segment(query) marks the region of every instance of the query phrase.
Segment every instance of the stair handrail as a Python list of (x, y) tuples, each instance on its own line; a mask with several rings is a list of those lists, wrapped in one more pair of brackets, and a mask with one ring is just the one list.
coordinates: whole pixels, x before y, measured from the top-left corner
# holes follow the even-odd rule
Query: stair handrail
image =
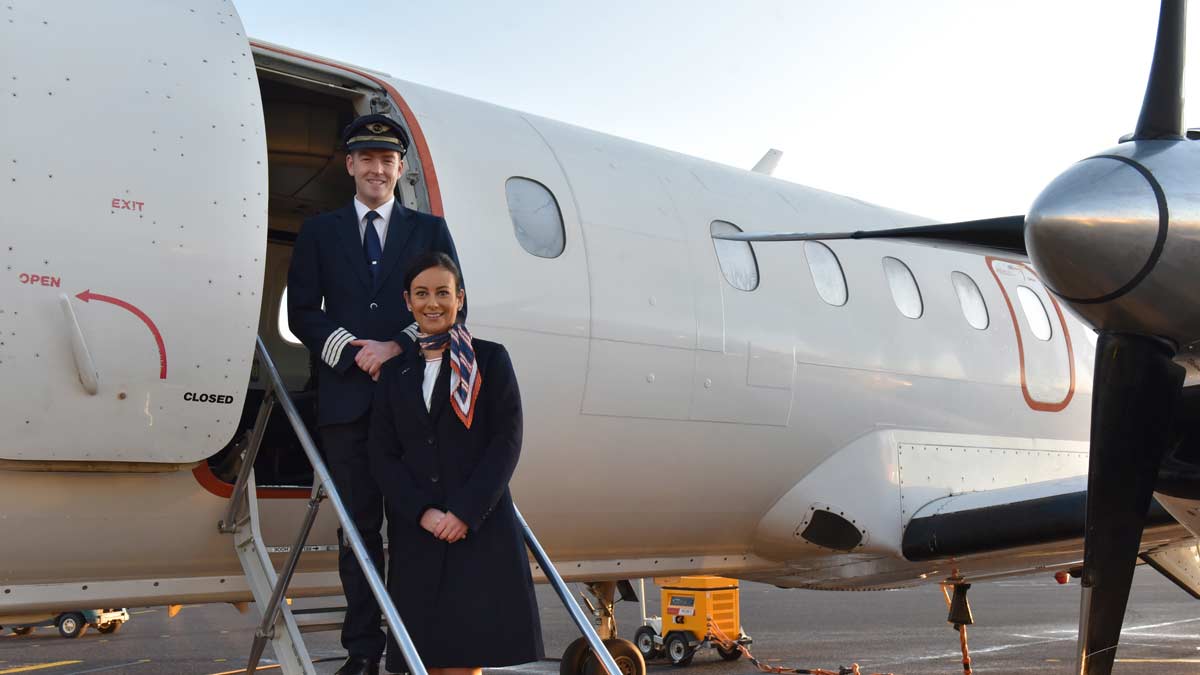
[[(344, 504), (328, 470), (269, 353), (261, 337), (256, 336), (256, 355), (267, 377), (268, 395), (273, 394), (283, 410), (313, 469), (314, 475), (313, 497), (322, 489), (332, 505), (342, 530), (343, 539), (349, 544), (388, 625), (390, 633), (400, 647), (412, 675), (429, 675), (395, 606), (387, 592), (386, 587), (368, 553), (360, 533)], [(253, 439), (244, 461), (242, 473), (247, 474), (246, 465), (253, 466), (263, 429), (256, 429), (258, 439)], [(232, 498), (236, 503), (231, 504), (230, 515), (222, 524), (222, 528), (232, 525), (239, 493), (237, 488), (245, 485), (244, 477), (240, 475)]]
[[(344, 539), (348, 542), (388, 625), (413, 675), (429, 675), (377, 570), (370, 559), (360, 534), (344, 505), (330, 474), (261, 337), (256, 335), (256, 355), (267, 374), (267, 394), (233, 492), (227, 516), (219, 525), (221, 531), (229, 531), (238, 520), (240, 497), (247, 487), (249, 473), (253, 466), (273, 402), (281, 405), (314, 471), (313, 500), (319, 499), (321, 490), (332, 504), (342, 529)], [(523, 516), (514, 503), (514, 512), (523, 532), (526, 544), (575, 623), (608, 675), (624, 675)], [(302, 541), (291, 554), (296, 558)], [(267, 608), (264, 613), (273, 612), (275, 608)]]
[(514, 504), (514, 511), (518, 521), (522, 528), (526, 543), (541, 568), (591, 648), (593, 654), (597, 656), (608, 675), (624, 675), (596, 631), (594, 627), (583, 611), (523, 516)]

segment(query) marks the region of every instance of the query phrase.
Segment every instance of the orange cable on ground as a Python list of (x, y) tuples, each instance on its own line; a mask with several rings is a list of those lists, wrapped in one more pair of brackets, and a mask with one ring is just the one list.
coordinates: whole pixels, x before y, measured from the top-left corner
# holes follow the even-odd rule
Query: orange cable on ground
[[(858, 664), (854, 663), (849, 666), (840, 666), (837, 671), (817, 668), (810, 669), (773, 666), (762, 663), (754, 657), (746, 646), (729, 638), (708, 616), (707, 620), (709, 635), (727, 651), (735, 648), (741, 651), (760, 672), (777, 675), (863, 675)], [(873, 673), (869, 675), (895, 675), (891, 673)]]

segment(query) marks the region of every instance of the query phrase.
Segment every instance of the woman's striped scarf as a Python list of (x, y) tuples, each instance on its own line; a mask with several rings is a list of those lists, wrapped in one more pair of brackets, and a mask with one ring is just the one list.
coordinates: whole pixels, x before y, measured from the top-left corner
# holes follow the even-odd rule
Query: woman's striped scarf
[(482, 381), (475, 355), (472, 336), (463, 322), (459, 320), (447, 332), (433, 335), (417, 333), (417, 341), (422, 350), (436, 350), (444, 348), (449, 344), (450, 360), (452, 372), (450, 378), (450, 399), (455, 412), (466, 428), (471, 427), (475, 410), (475, 405)]

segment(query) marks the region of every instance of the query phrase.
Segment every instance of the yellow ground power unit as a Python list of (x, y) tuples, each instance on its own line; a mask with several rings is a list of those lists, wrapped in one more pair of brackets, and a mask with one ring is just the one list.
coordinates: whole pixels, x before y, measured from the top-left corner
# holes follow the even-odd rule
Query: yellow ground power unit
[(714, 576), (659, 577), (654, 580), (661, 590), (661, 617), (644, 617), (643, 626), (636, 632), (634, 642), (647, 660), (665, 656), (676, 666), (688, 665), (698, 650), (707, 646), (715, 648), (724, 660), (735, 660), (741, 656), (741, 651), (734, 646), (727, 648), (722, 644), (722, 637), (747, 646), (753, 642), (742, 630), (740, 620), (738, 580)]

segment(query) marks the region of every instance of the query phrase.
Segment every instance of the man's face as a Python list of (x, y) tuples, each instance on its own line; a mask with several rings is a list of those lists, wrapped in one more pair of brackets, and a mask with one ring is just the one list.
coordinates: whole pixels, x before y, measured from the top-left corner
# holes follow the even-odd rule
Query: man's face
[(347, 171), (355, 179), (357, 195), (361, 201), (369, 207), (375, 208), (380, 206), (393, 196), (398, 179), (402, 170), (403, 164), (399, 153), (393, 150), (376, 149), (352, 150), (347, 156)]

